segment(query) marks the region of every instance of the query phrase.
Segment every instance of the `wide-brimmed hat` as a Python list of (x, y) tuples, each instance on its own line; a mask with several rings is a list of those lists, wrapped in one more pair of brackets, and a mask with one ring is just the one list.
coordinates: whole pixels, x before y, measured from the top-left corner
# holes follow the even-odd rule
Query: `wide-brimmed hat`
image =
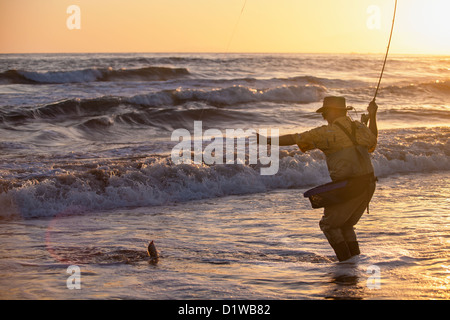
[(352, 109), (351, 107), (347, 107), (346, 105), (346, 101), (344, 97), (333, 96), (329, 96), (324, 98), (323, 102), (323, 106), (316, 111), (318, 113), (322, 113), (327, 109), (338, 109), (345, 110), (347, 111)]

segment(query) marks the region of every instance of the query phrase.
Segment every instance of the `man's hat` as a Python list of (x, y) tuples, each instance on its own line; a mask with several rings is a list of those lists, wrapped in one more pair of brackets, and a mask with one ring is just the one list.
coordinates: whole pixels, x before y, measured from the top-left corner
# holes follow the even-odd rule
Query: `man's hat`
[(324, 98), (323, 102), (323, 106), (316, 111), (317, 113), (321, 113), (330, 108), (334, 109), (351, 110), (352, 108), (346, 106), (346, 101), (344, 97), (333, 96), (329, 96)]

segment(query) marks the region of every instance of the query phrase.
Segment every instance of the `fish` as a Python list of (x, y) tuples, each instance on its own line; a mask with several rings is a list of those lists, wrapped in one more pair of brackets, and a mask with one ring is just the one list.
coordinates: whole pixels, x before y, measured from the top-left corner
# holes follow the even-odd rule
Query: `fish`
[(148, 255), (150, 258), (150, 262), (155, 263), (157, 263), (159, 258), (159, 254), (157, 250), (153, 240), (149, 243), (147, 250)]

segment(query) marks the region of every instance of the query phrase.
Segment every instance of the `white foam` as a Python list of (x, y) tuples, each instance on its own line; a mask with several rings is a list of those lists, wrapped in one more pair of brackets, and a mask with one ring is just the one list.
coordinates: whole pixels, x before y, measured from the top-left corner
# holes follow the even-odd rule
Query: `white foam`
[[(8, 189), (8, 193), (0, 193), (1, 213), (3, 217), (19, 214), (24, 217), (50, 216), (73, 206), (81, 206), (87, 210), (111, 209), (132, 206), (151, 206), (231, 195), (264, 192), (269, 190), (291, 188), (304, 189), (330, 181), (328, 171), (322, 154), (319, 150), (303, 154), (294, 147), (281, 150), (278, 174), (271, 176), (260, 176), (260, 165), (215, 165), (211, 166), (188, 164), (174, 165), (167, 157), (150, 156), (139, 166), (131, 166), (129, 162), (116, 162), (107, 159), (95, 172), (89, 164), (85, 167), (76, 166), (65, 171), (55, 170), (47, 170), (42, 174), (17, 178), (25, 182), (20, 186)], [(395, 174), (421, 173), (450, 170), (450, 163), (447, 158), (450, 152), (446, 129), (433, 129), (395, 130), (383, 132), (379, 146), (372, 156), (376, 176), (382, 178)], [(420, 142), (416, 141), (418, 133), (425, 135)]]

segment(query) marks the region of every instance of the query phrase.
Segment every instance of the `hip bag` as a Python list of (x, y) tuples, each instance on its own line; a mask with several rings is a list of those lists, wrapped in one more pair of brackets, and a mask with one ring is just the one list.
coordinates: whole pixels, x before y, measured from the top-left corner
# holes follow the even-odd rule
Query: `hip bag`
[(320, 208), (337, 204), (342, 203), (358, 196), (365, 192), (367, 190), (369, 183), (377, 181), (373, 173), (369, 174), (352, 178), (346, 180), (324, 184), (309, 190), (304, 193), (304, 197), (310, 198), (309, 199), (313, 208)]
[[(304, 197), (310, 198), (309, 199), (313, 208), (320, 208), (345, 202), (360, 195), (367, 190), (370, 183), (378, 181), (373, 172), (367, 174), (339, 181), (324, 184), (309, 190), (304, 193)], [(335, 123), (345, 133), (356, 147), (360, 146), (359, 145), (356, 140), (355, 125), (352, 121), (352, 135), (339, 123)], [(360, 149), (356, 148), (360, 161), (364, 161), (363, 156), (360, 152)]]

